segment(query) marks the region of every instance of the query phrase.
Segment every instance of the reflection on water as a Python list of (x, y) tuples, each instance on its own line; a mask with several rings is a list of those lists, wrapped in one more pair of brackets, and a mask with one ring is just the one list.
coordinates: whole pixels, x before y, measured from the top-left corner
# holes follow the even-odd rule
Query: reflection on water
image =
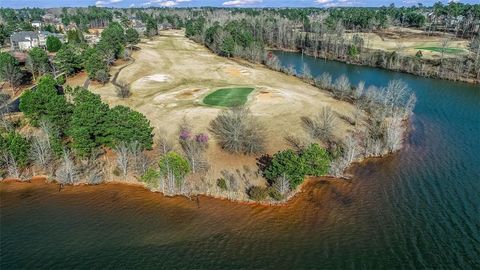
[(273, 207), (232, 203), (227, 201), (202, 197), (198, 208), (196, 201), (183, 198), (167, 198), (140, 188), (117, 185), (105, 185), (93, 187), (67, 187), (59, 193), (56, 185), (46, 185), (42, 182), (26, 183), (1, 183), (0, 260), (1, 268), (160, 268), (249, 268), (291, 269), (297, 268), (473, 268), (480, 265), (480, 92), (477, 86), (422, 78), (365, 67), (360, 67), (325, 61), (290, 53), (279, 54), (283, 65), (293, 64), (299, 69), (305, 61), (315, 76), (327, 70), (335, 76), (346, 72), (354, 83), (363, 80), (368, 84), (384, 85), (392, 78), (403, 78), (417, 94), (418, 102), (411, 124), (412, 131), (402, 152), (383, 159), (370, 161), (350, 169), (355, 177), (349, 181), (326, 179), (319, 179), (308, 182), (303, 191), (286, 205)]

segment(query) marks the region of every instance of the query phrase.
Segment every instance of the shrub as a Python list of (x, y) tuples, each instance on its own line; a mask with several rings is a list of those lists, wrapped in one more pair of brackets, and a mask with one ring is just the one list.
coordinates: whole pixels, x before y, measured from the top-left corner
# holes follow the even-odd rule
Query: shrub
[(157, 186), (158, 184), (158, 179), (160, 175), (158, 171), (152, 168), (150, 168), (141, 176), (140, 180), (150, 186)]
[(278, 152), (279, 153), (274, 154), (270, 164), (264, 171), (264, 176), (273, 184), (281, 178), (285, 178), (289, 180), (290, 184), (289, 188), (295, 189), (298, 185), (302, 183), (306, 175), (317, 176), (325, 175), (329, 169), (331, 159), (328, 152), (317, 144), (312, 144), (299, 154), (290, 149)]
[(253, 118), (248, 110), (243, 108), (235, 108), (230, 110), (221, 112), (210, 124), (210, 129), (221, 146), (221, 147), (229, 152), (234, 153), (256, 154), (262, 152), (264, 148), (264, 141), (262, 132), (255, 118)]
[(221, 178), (217, 179), (217, 186), (221, 189), (226, 191), (227, 190), (228, 190), (227, 184), (225, 179), (224, 178)]
[(116, 87), (116, 91), (117, 97), (124, 99), (130, 97), (131, 95), (131, 91), (130, 86), (126, 83), (122, 82), (118, 82), (118, 84)]
[(108, 72), (104, 69), (101, 69), (97, 71), (95, 75), (95, 79), (99, 82), (103, 84), (107, 83), (109, 80), (109, 76), (110, 76)]
[(59, 76), (56, 80), (56, 84), (59, 85), (64, 85), (66, 83), (66, 79), (64, 75)]
[(421, 58), (423, 57), (423, 54), (421, 50), (418, 50), (415, 55), (415, 57), (420, 59)]
[(262, 201), (266, 199), (269, 195), (269, 191), (268, 188), (264, 187), (257, 186), (253, 186), (248, 189), (247, 193), (252, 200), (258, 201)]
[(159, 163), (160, 171), (160, 175), (168, 179), (174, 180), (178, 188), (182, 184), (185, 177), (190, 171), (190, 166), (187, 159), (175, 152), (170, 152), (160, 159)]
[(281, 194), (278, 190), (272, 187), (268, 188), (268, 193), (271, 198), (277, 201), (280, 201), (284, 199), (285, 197), (285, 196)]

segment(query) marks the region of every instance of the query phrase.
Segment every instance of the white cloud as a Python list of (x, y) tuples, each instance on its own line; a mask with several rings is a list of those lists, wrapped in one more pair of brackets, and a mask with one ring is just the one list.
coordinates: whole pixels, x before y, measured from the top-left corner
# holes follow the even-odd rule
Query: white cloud
[[(163, 0), (154, 0), (153, 2), (161, 6), (166, 7), (173, 7), (179, 4), (180, 3), (189, 2), (192, 0), (167, 0), (169, 1)], [(150, 3), (152, 2), (148, 2), (148, 5), (152, 4)]]
[(354, 2), (354, 0), (315, 0), (315, 3), (327, 8), (329, 7), (348, 6), (352, 6)]
[(96, 1), (95, 4), (97, 7), (102, 7), (113, 4), (122, 2), (124, 0), (99, 0), (101, 1)]
[(234, 7), (240, 6), (251, 5), (263, 2), (263, 0), (235, 0), (231, 1), (228, 1), (223, 3), (224, 6), (236, 6)]
[(168, 7), (172, 7), (178, 4), (177, 2), (173, 1), (166, 1), (164, 2), (160, 2), (159, 5), (161, 6)]

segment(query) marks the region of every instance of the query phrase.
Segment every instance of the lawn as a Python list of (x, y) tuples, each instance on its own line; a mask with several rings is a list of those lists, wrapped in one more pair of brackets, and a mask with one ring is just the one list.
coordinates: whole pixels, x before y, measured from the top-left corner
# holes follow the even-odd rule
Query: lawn
[(248, 95), (255, 89), (253, 88), (244, 87), (242, 88), (225, 88), (219, 89), (208, 95), (202, 101), (207, 105), (215, 106), (230, 107), (240, 106), (246, 103)]
[(461, 53), (465, 50), (457, 48), (446, 48), (444, 49), (440, 47), (419, 47), (414, 49), (425, 50), (427, 50), (441, 53), (443, 49), (445, 53), (455, 54), (457, 53)]

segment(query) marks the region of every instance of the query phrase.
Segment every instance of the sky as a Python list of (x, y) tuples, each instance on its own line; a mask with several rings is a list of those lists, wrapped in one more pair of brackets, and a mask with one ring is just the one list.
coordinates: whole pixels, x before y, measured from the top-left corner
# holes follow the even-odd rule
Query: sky
[[(40, 7), (44, 8), (49, 7), (93, 6), (114, 7), (146, 7), (150, 6), (165, 7), (194, 7), (205, 6), (228, 7), (324, 7), (347, 6), (381, 6), (393, 3), (397, 6), (410, 6), (421, 2), (425, 6), (430, 6), (439, 0), (346, 0), (0, 0), (0, 7), (22, 8), (25, 7)], [(463, 0), (459, 2), (473, 4), (478, 3), (478, 0)], [(442, 3), (447, 3), (452, 0), (443, 0)]]

